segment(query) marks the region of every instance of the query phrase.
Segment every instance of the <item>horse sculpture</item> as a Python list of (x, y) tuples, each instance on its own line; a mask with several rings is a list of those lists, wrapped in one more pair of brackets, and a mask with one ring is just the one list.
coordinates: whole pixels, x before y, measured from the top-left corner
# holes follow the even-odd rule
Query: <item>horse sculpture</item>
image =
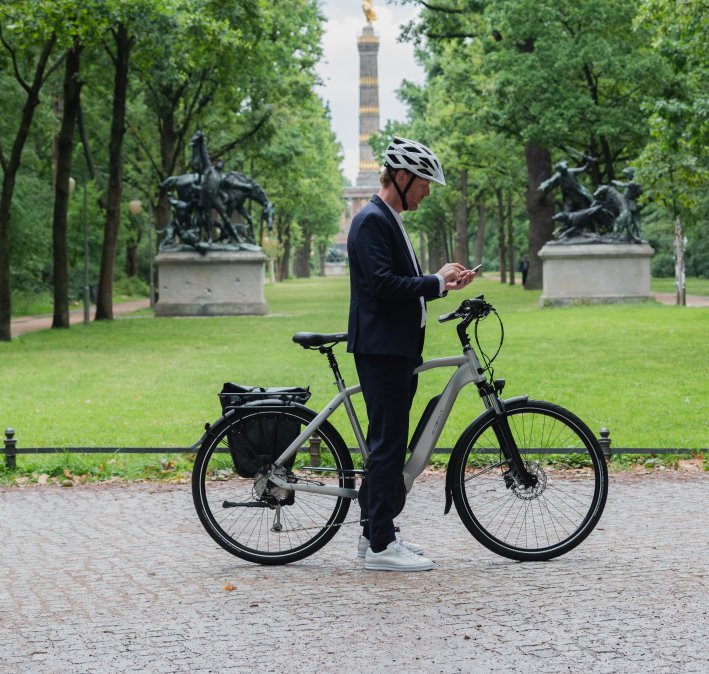
[(637, 233), (633, 230), (630, 206), (624, 196), (611, 185), (601, 185), (594, 191), (592, 204), (587, 208), (571, 212), (560, 212), (553, 216), (553, 220), (561, 223), (561, 227), (556, 233), (557, 240), (561, 241), (579, 236), (596, 239), (635, 242), (642, 241)]
[(254, 200), (262, 206), (261, 221), (265, 223), (270, 233), (272, 229), (275, 210), (265, 192), (257, 182), (245, 174), (234, 171), (229, 171), (223, 176), (220, 188), (225, 197), (226, 211), (230, 219), (235, 209), (246, 222), (245, 233), (251, 240), (255, 241), (253, 222), (252, 218), (244, 206), (246, 199)]
[[(211, 164), (204, 135), (200, 129), (192, 138), (190, 144), (192, 155), (191, 166), (194, 172), (165, 178), (160, 185), (160, 194), (167, 194), (173, 211), (173, 219), (168, 227), (161, 248), (181, 242), (201, 250), (213, 246), (213, 233), (212, 208), (216, 211), (219, 217), (217, 225), (220, 231), (218, 242), (228, 242), (232, 240), (243, 247), (256, 244), (252, 218), (245, 207), (246, 199), (254, 200), (262, 206), (261, 222), (265, 222), (269, 232), (272, 228), (275, 209), (259, 184), (247, 175), (234, 171), (222, 173), (222, 163)], [(247, 224), (236, 225), (232, 220), (233, 211), (238, 212)]]

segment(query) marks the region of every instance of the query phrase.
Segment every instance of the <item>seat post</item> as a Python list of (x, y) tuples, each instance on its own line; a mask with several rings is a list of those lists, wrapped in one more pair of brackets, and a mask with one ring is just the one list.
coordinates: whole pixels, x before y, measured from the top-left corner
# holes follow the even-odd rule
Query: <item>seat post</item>
[(329, 366), (332, 370), (338, 384), (344, 384), (344, 381), (340, 372), (338, 363), (334, 354), (331, 346), (320, 346), (319, 349), (320, 353), (326, 354), (327, 356)]

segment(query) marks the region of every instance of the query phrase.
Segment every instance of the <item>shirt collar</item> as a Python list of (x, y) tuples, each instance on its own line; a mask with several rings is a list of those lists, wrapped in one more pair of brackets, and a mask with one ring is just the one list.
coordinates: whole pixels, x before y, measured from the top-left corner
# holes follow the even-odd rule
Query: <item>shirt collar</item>
[(386, 201), (382, 200), (383, 202), (387, 207), (393, 215), (397, 222), (402, 228), (403, 226), (403, 219), (400, 213), (398, 212), (389, 205)]

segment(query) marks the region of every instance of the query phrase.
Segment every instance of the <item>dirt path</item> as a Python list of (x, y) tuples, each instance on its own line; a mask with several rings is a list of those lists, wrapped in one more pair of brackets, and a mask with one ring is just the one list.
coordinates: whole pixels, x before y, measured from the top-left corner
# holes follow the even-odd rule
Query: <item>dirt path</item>
[[(44, 314), (46, 315), (21, 317), (11, 320), (11, 334), (13, 338), (30, 332), (34, 332), (51, 328), (53, 319), (52, 314)], [(133, 312), (151, 306), (148, 298), (131, 301), (116, 303), (113, 308), (114, 316), (117, 316)], [(83, 308), (70, 311), (70, 325), (83, 322), (84, 316)], [(91, 320), (93, 320), (95, 315), (95, 306), (91, 306)]]
[[(709, 307), (709, 296), (687, 295), (686, 298), (686, 303), (687, 307)], [(653, 293), (653, 297), (656, 301), (664, 304), (675, 305), (676, 303), (676, 297), (674, 293)]]

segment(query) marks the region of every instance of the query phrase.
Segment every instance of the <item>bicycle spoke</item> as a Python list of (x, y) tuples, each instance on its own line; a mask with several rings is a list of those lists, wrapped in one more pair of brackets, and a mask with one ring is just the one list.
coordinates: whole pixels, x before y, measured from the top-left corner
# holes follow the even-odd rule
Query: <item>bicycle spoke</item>
[(462, 519), (473, 535), (495, 552), (517, 559), (546, 559), (572, 548), (585, 537), (595, 524), (604, 505), (607, 474), (597, 442), (587, 431), (581, 431), (581, 423), (564, 410), (548, 403), (520, 402), (508, 410), (509, 428), (524, 464), (533, 481), (522, 485), (504, 460), (492, 460), (489, 464), (480, 466), (484, 450), (497, 447), (491, 420), (471, 434), (468, 446), (454, 470), (457, 477), (453, 485), (453, 496)]

